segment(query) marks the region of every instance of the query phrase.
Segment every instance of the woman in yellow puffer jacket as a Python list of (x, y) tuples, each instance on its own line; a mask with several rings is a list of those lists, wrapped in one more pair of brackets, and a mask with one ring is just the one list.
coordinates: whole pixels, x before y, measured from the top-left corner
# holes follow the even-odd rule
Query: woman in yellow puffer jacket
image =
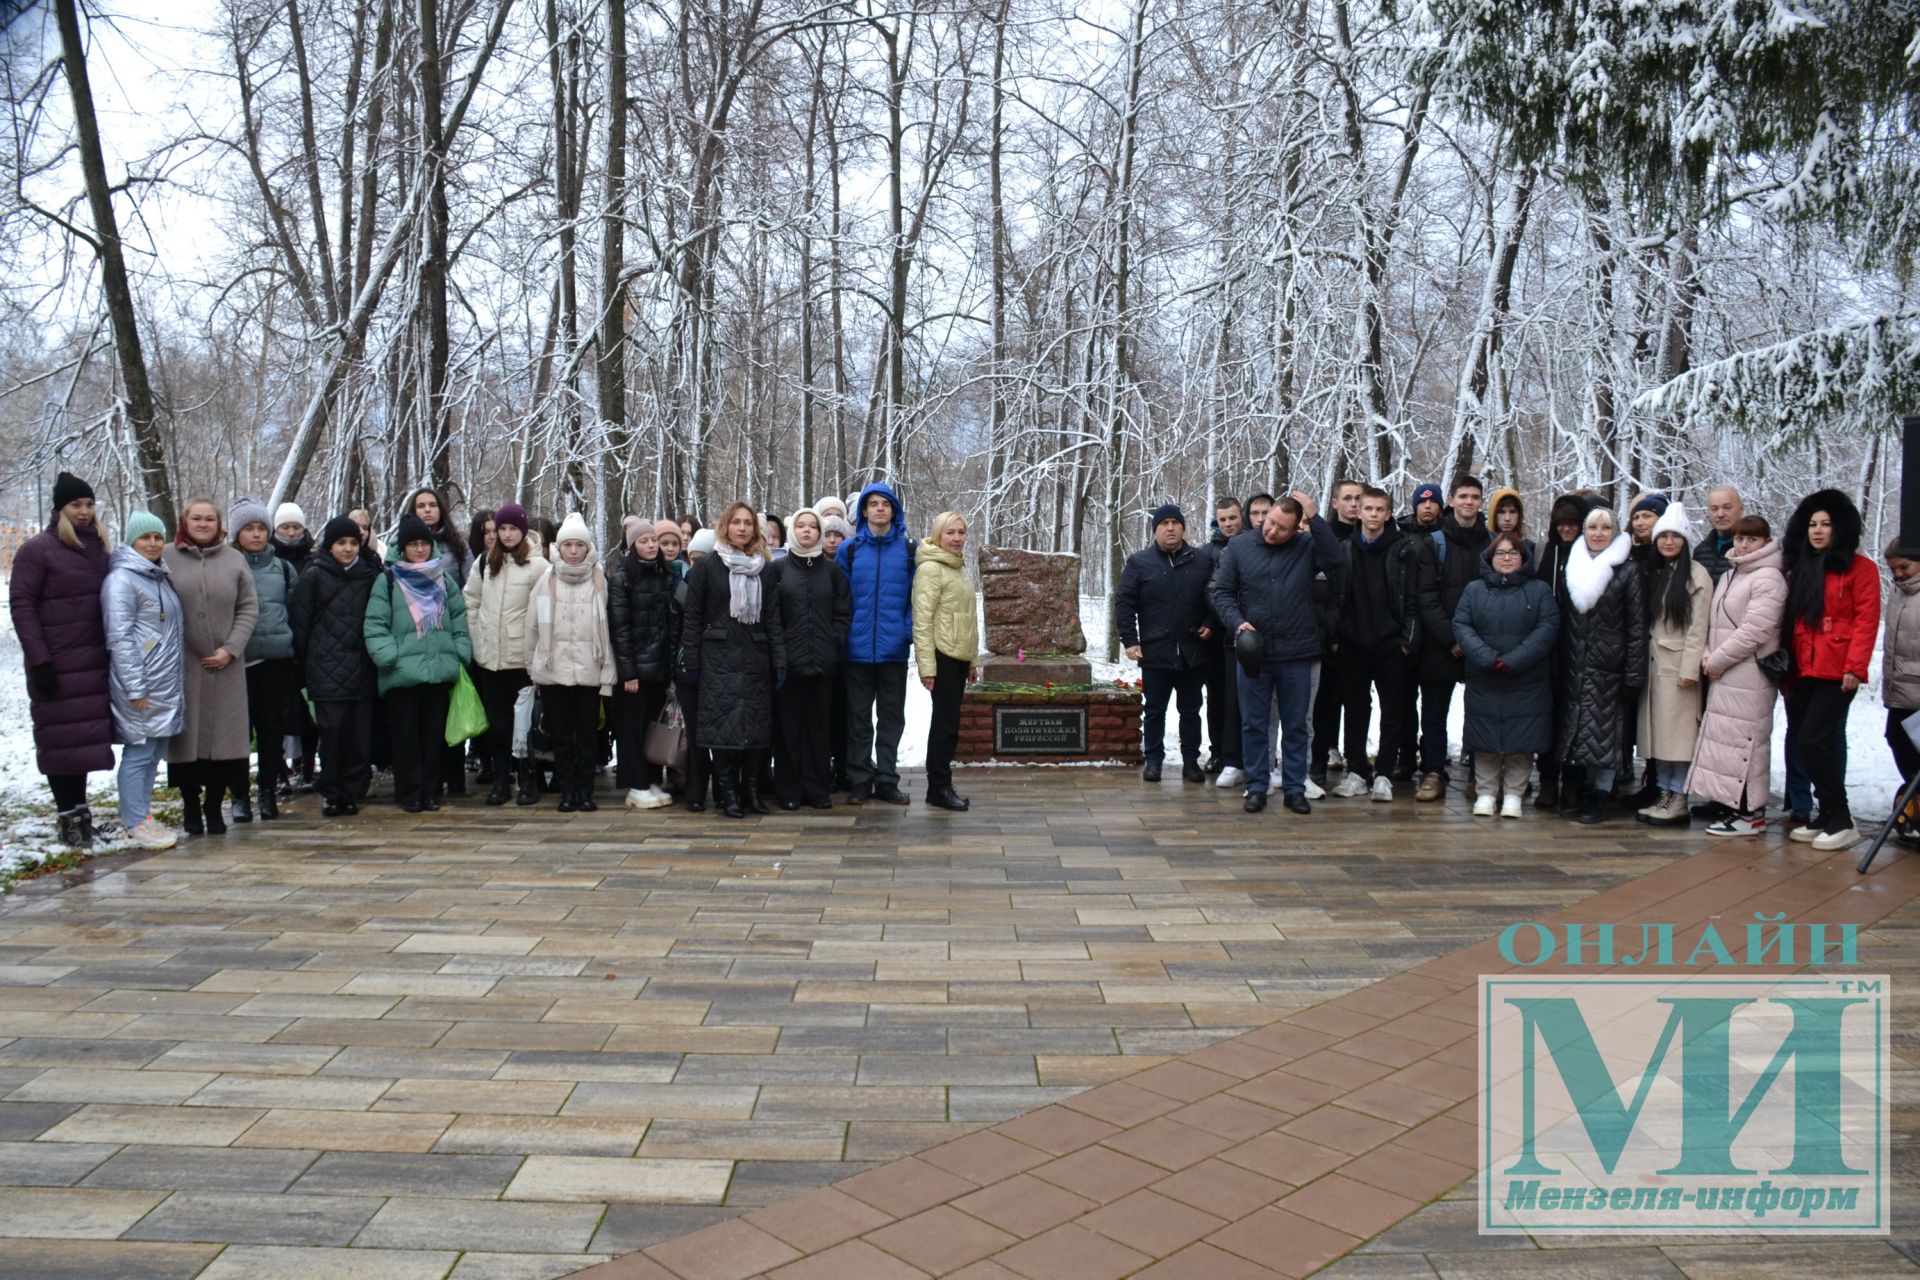
[(935, 516), (927, 539), (918, 548), (913, 584), (913, 636), (921, 683), (932, 693), (933, 709), (927, 746), (928, 804), (959, 812), (969, 808), (969, 801), (952, 790), (952, 763), (958, 742), (962, 695), (980, 646), (976, 590), (965, 570), (963, 554), (968, 527), (962, 515), (949, 511)]

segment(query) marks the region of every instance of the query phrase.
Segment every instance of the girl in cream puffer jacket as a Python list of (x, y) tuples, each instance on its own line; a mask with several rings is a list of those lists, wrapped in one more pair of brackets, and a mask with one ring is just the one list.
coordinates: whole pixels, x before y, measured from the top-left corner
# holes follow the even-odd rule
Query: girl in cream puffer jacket
[(520, 504), (508, 503), (493, 513), (494, 543), (468, 577), (464, 591), (477, 673), (475, 681), (490, 722), (484, 741), (494, 781), (486, 803), (495, 806), (504, 804), (511, 794), (516, 773), (520, 782), (518, 804), (531, 805), (537, 801), (538, 789), (531, 760), (515, 761), (512, 755), (515, 704), (528, 684), (529, 606), (534, 588), (550, 573), (551, 565), (530, 539), (531, 521)]
[(530, 603), (529, 674), (540, 689), (546, 725), (554, 746), (560, 812), (593, 811), (598, 807), (592, 796), (592, 774), (596, 762), (600, 699), (609, 694), (617, 673), (608, 621), (608, 585), (582, 516), (571, 512), (559, 529), (551, 568), (534, 587)]

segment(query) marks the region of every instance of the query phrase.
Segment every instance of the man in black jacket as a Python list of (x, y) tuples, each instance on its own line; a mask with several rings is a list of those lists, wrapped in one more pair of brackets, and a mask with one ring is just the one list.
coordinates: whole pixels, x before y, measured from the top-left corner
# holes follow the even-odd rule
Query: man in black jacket
[(1185, 519), (1177, 505), (1164, 504), (1153, 512), (1153, 545), (1133, 554), (1126, 562), (1116, 595), (1116, 628), (1127, 657), (1141, 665), (1144, 690), (1143, 731), (1144, 781), (1159, 781), (1164, 760), (1165, 716), (1170, 695), (1177, 695), (1184, 781), (1203, 782), (1205, 775), (1199, 764), (1201, 695), (1208, 653), (1215, 651), (1207, 593), (1212, 561), (1185, 542)]
[(1242, 716), (1242, 753), (1247, 776), (1246, 812), (1264, 810), (1271, 772), (1269, 724), (1265, 709), (1278, 696), (1283, 737), (1282, 786), (1286, 807), (1299, 815), (1312, 811), (1304, 793), (1307, 780), (1312, 669), (1321, 647), (1312, 598), (1314, 575), (1339, 570), (1342, 547), (1306, 494), (1296, 492), (1272, 505), (1257, 535), (1239, 537), (1228, 545), (1209, 589), (1214, 611), (1237, 640), (1243, 632), (1254, 632), (1259, 648), (1257, 663), (1250, 658), (1239, 670), (1240, 705), (1262, 713)]
[[(1209, 625), (1215, 635), (1205, 674), (1207, 731), (1212, 757), (1206, 769), (1219, 772), (1218, 786), (1229, 787), (1244, 785), (1245, 775), (1241, 758), (1241, 735), (1237, 687), (1232, 656), (1233, 639), (1210, 609)], [(1217, 571), (1219, 561), (1229, 542), (1243, 531), (1243, 508), (1237, 499), (1223, 496), (1215, 505), (1213, 532), (1205, 549), (1210, 574)]]
[[(1323, 624), (1323, 655), (1314, 699), (1312, 729), (1313, 738), (1309, 777), (1316, 786), (1326, 790), (1330, 756), (1335, 750), (1345, 699), (1345, 681), (1341, 675), (1338, 640), (1339, 618), (1345, 587), (1334, 574), (1317, 580), (1316, 605), (1320, 607)], [(1337, 538), (1346, 542), (1357, 528), (1363, 486), (1357, 481), (1337, 479), (1332, 487), (1326, 522)], [(1350, 754), (1365, 752), (1364, 736), (1357, 744), (1350, 735), (1346, 743)]]
[[(1374, 801), (1390, 802), (1393, 796), (1391, 779), (1400, 747), (1406, 688), (1412, 678), (1411, 664), (1419, 631), (1419, 589), (1422, 560), (1419, 542), (1392, 522), (1390, 496), (1383, 490), (1367, 486), (1360, 497), (1360, 526), (1346, 542), (1347, 568), (1339, 631), (1339, 670), (1344, 689), (1348, 774), (1334, 795), (1350, 798), (1371, 794)], [(1380, 751), (1371, 763), (1365, 753), (1373, 690), (1377, 689), (1382, 708)]]
[(1454, 639), (1451, 621), (1465, 588), (1486, 569), (1482, 557), (1490, 536), (1479, 510), (1484, 496), (1480, 480), (1464, 474), (1451, 482), (1449, 508), (1425, 542), (1423, 560), (1426, 570), (1421, 591), (1420, 708), (1420, 769), (1423, 776), (1415, 800), (1436, 802), (1444, 796), (1447, 783), (1447, 720), (1455, 688), (1465, 675), (1463, 652)]
[(1728, 556), (1733, 542), (1733, 525), (1744, 516), (1744, 502), (1734, 486), (1722, 485), (1709, 491), (1706, 498), (1706, 508), (1710, 530), (1691, 551), (1694, 561), (1707, 569), (1716, 585), (1730, 567)]

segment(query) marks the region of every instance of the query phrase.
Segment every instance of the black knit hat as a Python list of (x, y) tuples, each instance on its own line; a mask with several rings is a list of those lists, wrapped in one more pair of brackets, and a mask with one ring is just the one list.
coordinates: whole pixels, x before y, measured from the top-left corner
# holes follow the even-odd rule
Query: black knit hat
[(1184, 528), (1187, 522), (1181, 510), (1176, 504), (1166, 503), (1156, 508), (1152, 515), (1152, 527), (1157, 530), (1160, 524), (1168, 520), (1176, 521)]
[(394, 543), (395, 549), (404, 554), (405, 547), (410, 543), (416, 541), (435, 542), (434, 534), (424, 521), (414, 514), (410, 512), (401, 517), (397, 527)]
[(348, 538), (359, 540), (362, 536), (360, 526), (351, 516), (342, 514), (330, 519), (323, 529), (319, 548), (324, 552), (330, 552), (334, 544), (343, 539)]
[(52, 497), (54, 509), (59, 509), (71, 502), (82, 499), (92, 500), (96, 497), (93, 489), (87, 482), (63, 470), (58, 476), (53, 486)]

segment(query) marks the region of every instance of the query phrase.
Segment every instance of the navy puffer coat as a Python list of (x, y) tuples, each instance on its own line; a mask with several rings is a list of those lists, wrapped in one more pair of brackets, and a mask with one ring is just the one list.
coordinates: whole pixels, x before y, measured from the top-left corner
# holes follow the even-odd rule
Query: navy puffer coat
[[(1463, 746), (1466, 750), (1505, 754), (1537, 754), (1549, 750), (1553, 743), (1553, 692), (1551, 659), (1561, 623), (1550, 584), (1525, 573), (1502, 574), (1488, 566), (1479, 579), (1466, 586), (1452, 620), (1453, 641), (1462, 647), (1466, 671)], [(1502, 659), (1506, 672), (1495, 671), (1495, 658)]]
[[(854, 663), (906, 662), (912, 640), (912, 591), (914, 568), (914, 544), (904, 530), (905, 512), (893, 490), (884, 483), (873, 483), (862, 490), (853, 516), (857, 532), (841, 546), (837, 559), (849, 582), (854, 612), (845, 647), (845, 660)], [(892, 504), (895, 516), (885, 535), (875, 536), (864, 516), (868, 497), (878, 494)]]

